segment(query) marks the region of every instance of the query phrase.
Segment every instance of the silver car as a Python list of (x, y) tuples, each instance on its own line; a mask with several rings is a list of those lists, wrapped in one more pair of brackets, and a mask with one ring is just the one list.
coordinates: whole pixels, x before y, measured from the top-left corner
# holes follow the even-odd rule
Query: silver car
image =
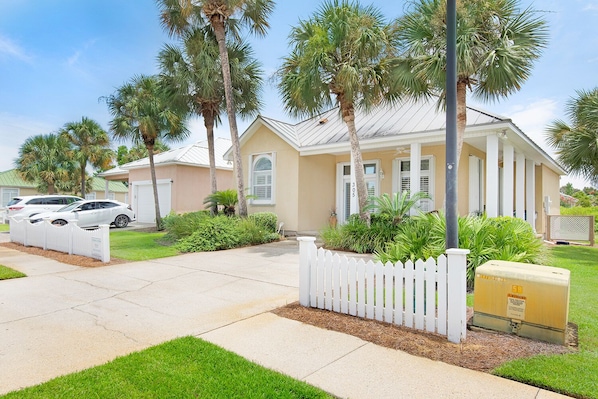
[(78, 226), (83, 228), (94, 227), (104, 224), (113, 225), (118, 228), (125, 228), (130, 222), (135, 221), (135, 215), (130, 206), (127, 204), (112, 200), (86, 200), (73, 203), (53, 212), (40, 213), (30, 219), (31, 223), (37, 223), (48, 219), (53, 225), (65, 225), (72, 221), (76, 221)]
[(30, 217), (40, 213), (44, 213), (57, 210), (67, 205), (77, 201), (82, 201), (84, 198), (70, 195), (35, 195), (31, 196), (18, 196), (11, 199), (6, 206), (6, 212), (7, 216), (22, 218)]

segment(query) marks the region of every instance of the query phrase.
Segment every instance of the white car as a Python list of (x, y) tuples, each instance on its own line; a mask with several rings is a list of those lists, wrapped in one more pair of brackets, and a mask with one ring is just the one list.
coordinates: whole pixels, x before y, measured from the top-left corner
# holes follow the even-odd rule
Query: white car
[(79, 197), (70, 195), (35, 195), (31, 196), (21, 196), (13, 197), (8, 203), (6, 207), (6, 214), (11, 217), (24, 218), (30, 217), (40, 213), (44, 213), (57, 210), (67, 205), (77, 201), (81, 201), (84, 199)]
[(94, 227), (104, 224), (113, 225), (118, 228), (125, 228), (130, 222), (135, 221), (135, 215), (130, 206), (120, 202), (112, 200), (85, 200), (73, 203), (53, 212), (41, 213), (36, 215), (30, 219), (31, 223), (36, 223), (48, 220), (55, 225), (65, 225), (72, 221), (76, 221), (78, 226), (83, 228)]

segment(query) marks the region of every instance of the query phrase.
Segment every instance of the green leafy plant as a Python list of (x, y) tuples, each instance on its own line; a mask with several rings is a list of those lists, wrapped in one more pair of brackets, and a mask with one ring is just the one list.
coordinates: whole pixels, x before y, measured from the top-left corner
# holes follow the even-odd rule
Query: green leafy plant
[[(488, 218), (484, 216), (467, 216), (458, 218), (459, 238), (459, 247), (471, 250), (468, 258), (467, 279), (469, 288), (473, 288), (476, 267), (490, 260), (503, 260), (527, 263), (542, 263), (543, 259), (542, 243), (535, 235), (530, 225), (521, 219), (510, 217)], [(445, 252), (445, 244), (446, 226), (444, 216), (438, 212), (429, 214), (413, 217), (400, 224), (393, 242), (389, 243), (382, 251), (376, 252), (376, 258), (383, 262), (392, 262), (421, 259), (436, 258)]]
[(369, 224), (356, 214), (351, 216), (345, 224), (335, 227), (329, 226), (321, 231), (321, 236), (327, 248), (353, 251), (359, 253), (371, 253), (383, 249), (388, 242), (392, 240), (397, 231), (397, 226), (393, 224), (391, 219), (387, 215), (372, 214)]
[(254, 221), (259, 226), (260, 226), (268, 232), (272, 233), (276, 233), (278, 228), (277, 223), (278, 219), (276, 214), (271, 212), (258, 212), (249, 215), (248, 218)]
[(377, 197), (370, 197), (370, 201), (364, 210), (371, 212), (376, 212), (391, 219), (393, 224), (396, 225), (400, 223), (405, 217), (409, 215), (410, 211), (414, 208), (418, 209), (418, 202), (424, 199), (430, 199), (429, 195), (424, 192), (417, 192), (410, 196), (409, 191), (402, 191), (404, 192), (391, 194), (385, 193)]
[(209, 195), (204, 199), (203, 203), (206, 204), (206, 208), (215, 209), (220, 207), (223, 213), (228, 216), (231, 216), (235, 214), (235, 207), (238, 202), (238, 195), (236, 190), (232, 189), (218, 191)]
[(189, 236), (200, 227), (203, 220), (204, 219), (210, 216), (209, 211), (197, 211), (199, 212), (194, 212), (182, 214), (171, 213), (162, 220), (167, 231), (166, 239), (174, 241), (181, 238)]
[(196, 252), (220, 250), (234, 248), (240, 245), (240, 241), (237, 228), (238, 219), (223, 215), (217, 215), (217, 216), (206, 218), (202, 220), (200, 226), (190, 235), (179, 240), (174, 246), (182, 252)]

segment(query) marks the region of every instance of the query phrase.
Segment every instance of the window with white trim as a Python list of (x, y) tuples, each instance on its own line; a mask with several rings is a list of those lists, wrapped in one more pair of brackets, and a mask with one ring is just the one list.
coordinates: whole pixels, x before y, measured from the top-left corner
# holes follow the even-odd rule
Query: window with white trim
[(275, 153), (268, 153), (266, 154), (259, 154), (251, 156), (251, 172), (250, 176), (251, 180), (250, 184), (251, 190), (251, 194), (255, 197), (251, 200), (253, 204), (274, 204), (274, 175)]
[[(420, 190), (428, 195), (430, 199), (420, 201), (420, 207), (422, 211), (427, 212), (433, 210), (434, 206), (434, 160), (432, 156), (422, 156), (420, 167)], [(405, 158), (403, 159), (398, 159), (399, 182), (398, 189), (399, 192), (410, 191), (410, 182), (411, 162), (409, 158)]]
[(95, 200), (96, 198), (96, 193), (94, 192), (90, 192), (92, 193), (88, 193), (85, 195), (85, 199), (88, 200)]
[(113, 200), (117, 199), (115, 197), (115, 193), (113, 192), (109, 192), (108, 194), (108, 198), (107, 199)]
[(19, 196), (19, 189), (17, 188), (2, 188), (2, 190), (0, 208), (5, 208), (10, 200), (15, 197)]

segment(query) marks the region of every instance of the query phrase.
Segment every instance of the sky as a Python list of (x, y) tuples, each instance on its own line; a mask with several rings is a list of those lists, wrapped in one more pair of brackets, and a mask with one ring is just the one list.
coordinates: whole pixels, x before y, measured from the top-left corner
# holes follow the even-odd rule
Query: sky
[[(0, 172), (13, 168), (19, 147), (30, 136), (55, 132), (69, 122), (80, 121), (83, 116), (94, 119), (106, 130), (111, 117), (103, 99), (136, 75), (158, 73), (156, 57), (163, 45), (177, 41), (169, 37), (160, 24), (158, 7), (154, 0), (0, 0)], [(555, 154), (544, 142), (545, 126), (557, 119), (566, 119), (565, 104), (576, 95), (576, 90), (590, 90), (598, 86), (598, 0), (520, 0), (523, 7), (530, 6), (540, 11), (549, 24), (549, 43), (520, 91), (497, 103), (483, 103), (468, 97), (468, 103), (509, 118), (549, 154)], [(269, 20), (271, 28), (263, 39), (247, 36), (265, 72), (262, 115), (290, 122), (295, 121), (285, 113), (277, 90), (271, 77), (289, 51), (287, 40), (291, 28), (301, 19), (308, 19), (321, 4), (321, 0), (278, 0), (274, 11)], [(406, 2), (398, 0), (362, 0), (361, 4), (375, 4), (389, 20), (401, 16)], [(191, 135), (185, 143), (206, 139), (202, 120), (196, 119), (189, 122)], [(582, 179), (566, 177), (560, 183), (571, 182), (577, 189), (589, 184)], [(216, 136), (230, 137), (228, 126), (224, 124), (216, 129)], [(252, 120), (237, 119), (240, 133), (248, 127)]]

